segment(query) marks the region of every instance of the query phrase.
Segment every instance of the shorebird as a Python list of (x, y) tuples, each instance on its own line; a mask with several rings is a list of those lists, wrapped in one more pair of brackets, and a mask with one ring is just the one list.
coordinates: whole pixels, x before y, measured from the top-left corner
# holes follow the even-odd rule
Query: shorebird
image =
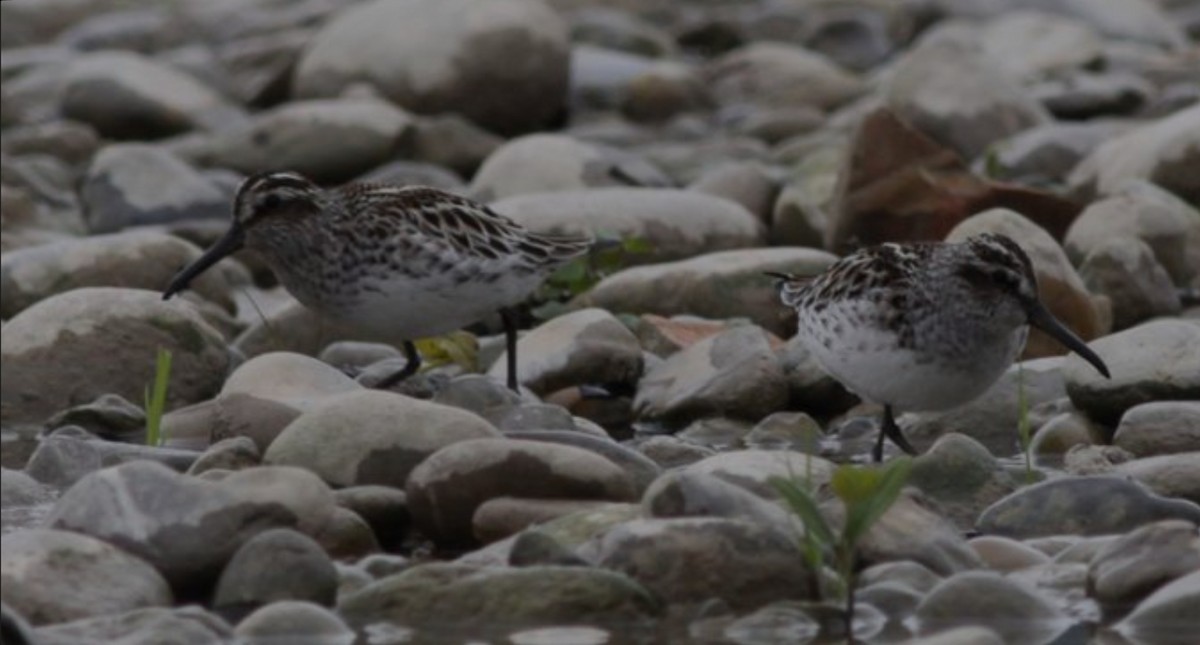
[(553, 237), (533, 233), (484, 205), (435, 188), (356, 184), (325, 190), (294, 171), (254, 174), (243, 181), (234, 198), (232, 223), (226, 233), (198, 259), (178, 273), (164, 291), (164, 300), (187, 288), (190, 282), (218, 261), (243, 247), (257, 251), (291, 294), (310, 309), (371, 336), (402, 340), (407, 364), (377, 385), (385, 388), (415, 373), (421, 361), (412, 340), (448, 333), (500, 312), (507, 343), (507, 386), (517, 391), (516, 358), (517, 324), (511, 308), (525, 300), (555, 269), (586, 252), (592, 240), (581, 237)]
[(1044, 331), (1109, 377), (1107, 365), (1076, 335), (1053, 316), (1039, 300), (1036, 277), (1027, 254), (1009, 237), (988, 233), (957, 243), (888, 243), (862, 249), (835, 262), (824, 272), (808, 279), (776, 273), (781, 302), (797, 311), (799, 340), (827, 372), (862, 399), (883, 405), (882, 425), (872, 455), (881, 461), (885, 436), (910, 455), (916, 453), (895, 422), (895, 411), (942, 411), (968, 402), (988, 389), (1015, 360), (1024, 347), (1030, 324)]

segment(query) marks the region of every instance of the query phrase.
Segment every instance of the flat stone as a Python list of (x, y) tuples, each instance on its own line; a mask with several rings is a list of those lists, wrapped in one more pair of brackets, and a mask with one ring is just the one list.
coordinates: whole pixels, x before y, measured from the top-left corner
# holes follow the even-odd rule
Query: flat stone
[(1157, 401), (1133, 406), (1122, 415), (1113, 438), (1113, 444), (1128, 451), (1138, 457), (1147, 457), (1200, 451), (1200, 401)]
[(1200, 568), (1200, 532), (1194, 523), (1181, 520), (1166, 520), (1149, 524), (1116, 539), (1099, 550), (1088, 565), (1088, 594), (1097, 600), (1108, 613), (1118, 614), (1159, 588)]
[(1132, 638), (1154, 642), (1178, 642), (1179, 635), (1196, 633), (1200, 628), (1200, 620), (1195, 609), (1200, 599), (1200, 571), (1194, 571), (1160, 588), (1144, 600), (1123, 620), (1114, 628), (1117, 632)]

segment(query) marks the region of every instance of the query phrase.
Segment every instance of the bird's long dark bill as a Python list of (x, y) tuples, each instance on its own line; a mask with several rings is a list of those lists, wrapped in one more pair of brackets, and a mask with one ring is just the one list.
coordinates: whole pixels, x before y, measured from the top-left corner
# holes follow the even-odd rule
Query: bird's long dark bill
[(1110, 377), (1109, 370), (1101, 358), (1090, 349), (1087, 344), (1057, 319), (1040, 303), (1035, 303), (1029, 310), (1029, 323), (1048, 334), (1093, 365), (1098, 371), (1106, 377)]
[(194, 262), (179, 272), (172, 280), (163, 293), (164, 300), (187, 288), (193, 280), (220, 260), (242, 248), (244, 239), (242, 229), (239, 225), (235, 224), (199, 258)]

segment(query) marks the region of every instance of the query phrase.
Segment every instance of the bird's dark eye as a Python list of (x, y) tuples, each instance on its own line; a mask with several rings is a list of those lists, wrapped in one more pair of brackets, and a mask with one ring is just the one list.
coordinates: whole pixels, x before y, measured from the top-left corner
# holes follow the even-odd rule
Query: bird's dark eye
[(272, 209), (278, 207), (282, 202), (281, 197), (277, 194), (268, 194), (261, 200), (261, 207), (265, 209)]
[(991, 279), (998, 284), (1007, 287), (1015, 287), (1018, 279), (1009, 272), (1000, 270), (996, 270), (991, 273)]

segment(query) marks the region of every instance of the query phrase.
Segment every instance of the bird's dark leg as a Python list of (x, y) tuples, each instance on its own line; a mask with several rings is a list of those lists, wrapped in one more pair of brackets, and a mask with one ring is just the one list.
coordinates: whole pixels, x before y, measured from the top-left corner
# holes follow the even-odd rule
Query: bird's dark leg
[(515, 312), (507, 308), (502, 308), (499, 312), (504, 326), (506, 345), (507, 371), (507, 384), (508, 388), (519, 394), (519, 386), (517, 378), (517, 356), (516, 352), (517, 342), (517, 322)]
[(403, 368), (383, 379), (375, 387), (378, 389), (386, 389), (399, 382), (411, 376), (417, 372), (421, 365), (421, 358), (414, 345), (411, 341), (403, 341), (403, 349), (405, 354), (406, 362)]
[(885, 436), (905, 452), (911, 455), (917, 454), (917, 452), (911, 445), (904, 436), (896, 423), (891, 405), (885, 405), (880, 433), (872, 454), (875, 461), (878, 462), (882, 461), (883, 441)]

